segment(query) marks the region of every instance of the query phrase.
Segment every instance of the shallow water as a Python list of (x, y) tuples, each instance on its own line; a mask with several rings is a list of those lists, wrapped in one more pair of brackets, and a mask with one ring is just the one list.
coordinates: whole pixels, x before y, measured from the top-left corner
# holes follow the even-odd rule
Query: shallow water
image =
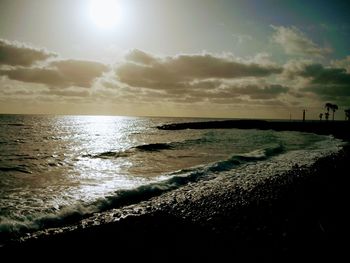
[(297, 159), (301, 162), (307, 163), (331, 151), (336, 151), (342, 143), (332, 137), (304, 133), (230, 129), (164, 131), (156, 129), (157, 125), (176, 122), (203, 121), (204, 119), (156, 118), (111, 117), (105, 116), (40, 116), (18, 115), (0, 115), (0, 233), (36, 229), (67, 220), (76, 215), (82, 216), (121, 205), (132, 198), (139, 201), (150, 196), (180, 187), (188, 183), (223, 176), (229, 176), (239, 169), (241, 176), (258, 166), (272, 168), (271, 174), (283, 168), (290, 159)]

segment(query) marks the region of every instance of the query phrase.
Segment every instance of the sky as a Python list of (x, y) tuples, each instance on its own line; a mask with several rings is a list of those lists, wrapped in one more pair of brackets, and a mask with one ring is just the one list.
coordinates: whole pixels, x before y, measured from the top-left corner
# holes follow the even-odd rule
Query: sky
[(300, 119), (305, 108), (307, 119), (319, 119), (319, 114), (325, 112), (324, 103), (338, 104), (336, 119), (344, 120), (344, 109), (350, 108), (350, 20), (348, 16), (350, 2), (335, 0), (331, 1), (223, 0), (10, 0), (0, 0), (0, 113), (33, 114), (66, 114), (198, 117)]

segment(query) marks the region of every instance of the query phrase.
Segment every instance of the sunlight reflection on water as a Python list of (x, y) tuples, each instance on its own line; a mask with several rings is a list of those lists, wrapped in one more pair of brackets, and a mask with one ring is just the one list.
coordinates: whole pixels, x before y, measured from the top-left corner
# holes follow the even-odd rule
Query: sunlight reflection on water
[[(80, 183), (79, 189), (72, 189), (71, 195), (77, 200), (93, 200), (120, 189), (130, 189), (151, 181), (141, 177), (133, 177), (125, 170), (133, 165), (132, 160), (127, 158), (91, 158), (91, 156), (97, 155), (105, 152), (116, 153), (125, 151), (133, 147), (132, 140), (130, 139), (131, 133), (135, 128), (135, 122), (136, 118), (105, 116), (80, 116), (78, 117), (68, 117), (70, 122), (69, 129), (74, 139), (73, 152), (79, 153), (77, 161), (73, 163), (73, 168), (72, 173)], [(84, 154), (88, 156), (83, 158)]]

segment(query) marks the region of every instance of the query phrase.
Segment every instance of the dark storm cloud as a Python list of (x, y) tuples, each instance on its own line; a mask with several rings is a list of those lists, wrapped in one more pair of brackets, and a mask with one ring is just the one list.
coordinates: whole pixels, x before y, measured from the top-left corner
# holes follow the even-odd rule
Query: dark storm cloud
[(0, 65), (19, 66), (30, 66), (36, 63), (36, 62), (43, 61), (51, 57), (55, 57), (56, 54), (47, 51), (43, 49), (39, 49), (31, 47), (22, 43), (7, 41), (9, 40), (0, 39)]
[(218, 57), (209, 54), (197, 55), (181, 55), (163, 58), (157, 58), (151, 55), (138, 50), (134, 50), (126, 57), (127, 61), (116, 68), (116, 73), (120, 81), (131, 86), (148, 88), (153, 89), (181, 89), (189, 86), (189, 83), (196, 80), (215, 79), (235, 79), (249, 77), (265, 77), (273, 74), (277, 74), (282, 72), (281, 68), (277, 66), (269, 64), (245, 63), (236, 61), (227, 57)]
[(61, 60), (59, 61), (54, 61), (44, 68), (28, 68), (20, 67), (4, 70), (0, 70), (0, 75), (5, 75), (10, 79), (25, 82), (43, 84), (53, 87), (68, 87), (73, 86), (86, 87), (90, 87), (95, 79), (109, 68), (103, 64), (97, 62), (74, 60)]

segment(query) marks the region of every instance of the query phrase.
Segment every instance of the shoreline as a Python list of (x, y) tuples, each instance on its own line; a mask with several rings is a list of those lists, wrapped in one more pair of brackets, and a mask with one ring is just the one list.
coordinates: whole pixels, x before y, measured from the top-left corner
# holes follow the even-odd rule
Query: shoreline
[[(346, 171), (350, 158), (350, 148), (347, 144), (340, 152), (320, 159), (308, 168), (296, 166), (291, 170), (279, 176), (269, 176), (255, 184), (245, 187), (237, 183), (228, 184), (225, 180), (216, 182), (206, 181), (188, 185), (137, 204), (107, 211), (82, 220), (78, 223), (71, 226), (43, 230), (33, 233), (7, 245), (2, 249), (9, 251), (32, 250), (42, 248), (53, 250), (58, 248), (69, 250), (74, 247), (77, 251), (90, 248), (99, 251), (113, 248), (111, 252), (127, 254), (137, 251), (166, 256), (173, 255), (180, 247), (179, 256), (184, 255), (195, 259), (235, 257), (245, 259), (283, 259), (296, 257), (306, 252), (310, 257), (315, 256), (322, 259), (341, 247), (339, 243), (343, 228), (347, 226), (343, 220), (348, 199), (345, 194), (347, 179)], [(219, 124), (215, 121), (195, 125), (238, 128), (243, 126), (281, 129), (291, 127), (285, 123), (268, 127), (266, 122), (253, 123), (234, 121), (223, 121)], [(317, 127), (317, 131), (326, 133), (333, 129), (332, 135), (349, 141), (346, 132), (349, 126), (346, 122), (340, 132), (329, 127), (331, 123)], [(294, 129), (310, 129), (304, 122)], [(184, 127), (184, 124), (173, 124), (178, 127)]]

